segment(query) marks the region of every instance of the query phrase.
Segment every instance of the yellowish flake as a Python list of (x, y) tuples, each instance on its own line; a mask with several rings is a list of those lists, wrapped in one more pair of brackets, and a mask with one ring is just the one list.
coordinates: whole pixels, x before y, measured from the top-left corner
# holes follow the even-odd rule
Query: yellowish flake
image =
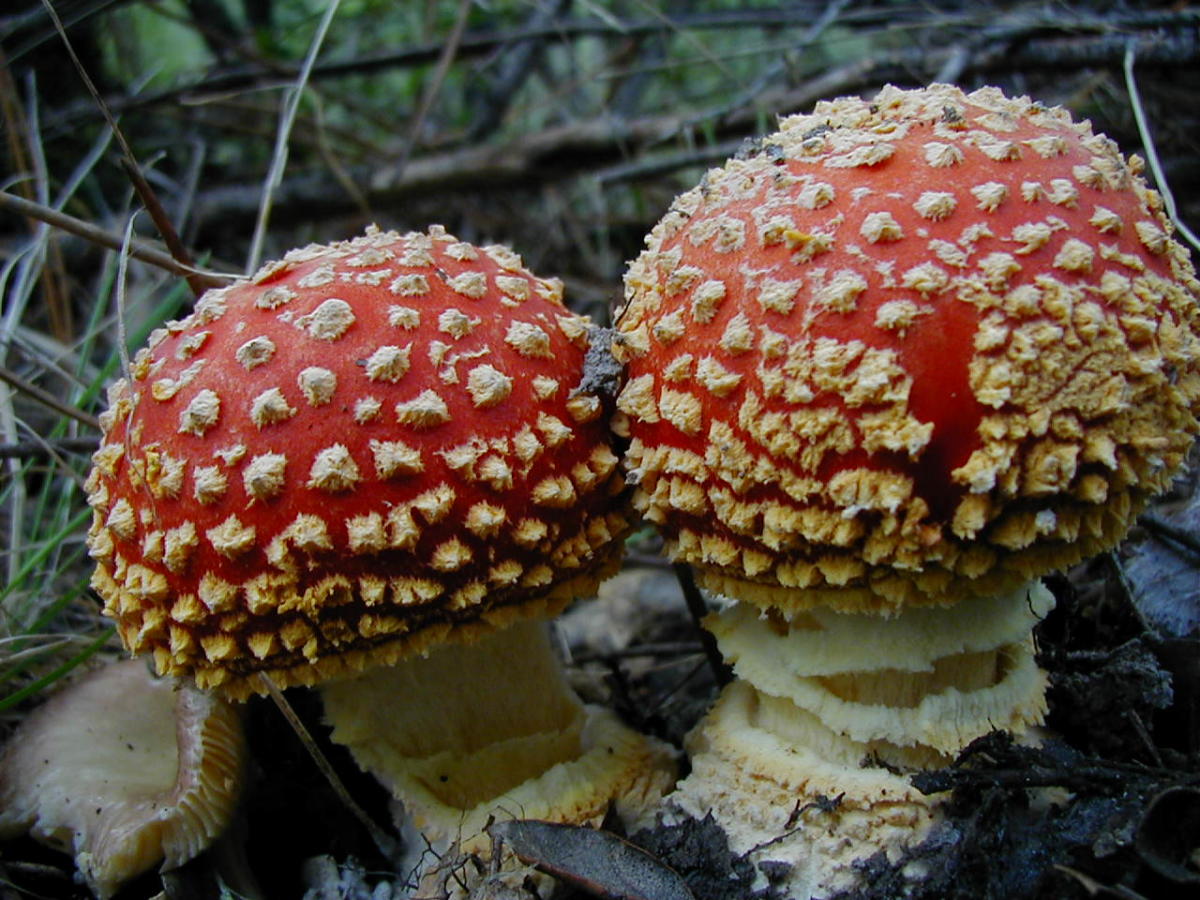
[(924, 158), (927, 164), (934, 168), (943, 168), (950, 167), (962, 162), (964, 157), (961, 149), (955, 145), (942, 142), (931, 141), (924, 144), (923, 151)]
[(253, 399), (250, 409), (250, 419), (260, 429), (272, 424), (276, 424), (287, 420), (296, 414), (296, 409), (290, 406), (281, 391), (276, 386), (262, 392)]
[(1088, 244), (1076, 238), (1069, 238), (1063, 243), (1055, 257), (1053, 264), (1056, 268), (1075, 273), (1086, 273), (1091, 271), (1095, 255), (1094, 249)]
[(299, 295), (287, 286), (279, 285), (265, 290), (254, 300), (257, 308), (270, 310), (275, 309), (292, 301)]
[(999, 137), (986, 131), (977, 130), (970, 132), (967, 139), (990, 159), (997, 162), (1014, 161), (1021, 157), (1020, 147), (1016, 142)]
[(444, 572), (451, 572), (456, 571), (471, 562), (474, 555), (468, 546), (456, 538), (450, 538), (437, 546), (431, 555), (430, 564), (434, 569)]
[(823, 160), (823, 165), (830, 168), (853, 168), (874, 166), (891, 158), (895, 152), (895, 146), (889, 142), (880, 142), (861, 145), (848, 152), (829, 156)]
[(701, 358), (696, 370), (696, 379), (717, 397), (726, 397), (739, 385), (742, 379), (742, 375), (728, 370), (717, 360), (711, 356)]
[(617, 409), (642, 422), (650, 423), (657, 422), (660, 418), (655, 396), (654, 374), (647, 373), (630, 379), (623, 388), (617, 399)]
[(134, 509), (128, 500), (120, 497), (113, 505), (105, 521), (105, 526), (116, 536), (122, 540), (131, 541), (136, 537), (138, 522)]
[(1072, 181), (1061, 178), (1051, 180), (1049, 189), (1046, 194), (1047, 199), (1053, 204), (1069, 208), (1073, 208), (1077, 206), (1079, 198), (1079, 192)]
[(591, 326), (589, 319), (576, 315), (556, 315), (555, 319), (560, 330), (572, 343), (582, 347), (587, 345), (588, 333)]
[(235, 357), (238, 363), (249, 371), (270, 361), (276, 350), (274, 342), (267, 336), (258, 336), (243, 343), (235, 352)]
[(382, 409), (382, 402), (377, 398), (373, 396), (362, 397), (355, 401), (353, 416), (356, 423), (362, 425), (373, 421), (377, 419), (381, 413)]
[(693, 265), (681, 266), (670, 273), (663, 285), (664, 292), (669, 296), (685, 292), (694, 286), (699, 279), (703, 277), (703, 270)]
[(686, 434), (695, 435), (700, 432), (703, 420), (702, 413), (702, 405), (698, 397), (688, 392), (678, 391), (664, 387), (659, 398), (658, 409), (664, 419)]
[(208, 611), (195, 594), (182, 594), (177, 597), (170, 610), (169, 616), (173, 621), (185, 624), (194, 624), (207, 617)]
[(684, 335), (686, 328), (681, 309), (673, 312), (660, 318), (652, 327), (651, 332), (656, 340), (665, 345), (673, 343)]
[(201, 646), (207, 660), (212, 663), (219, 663), (237, 655), (240, 651), (236, 641), (232, 635), (221, 633), (202, 635), (200, 639)]
[(1053, 231), (1050, 225), (1044, 222), (1026, 223), (1015, 227), (1012, 232), (1011, 240), (1023, 244), (1014, 251), (1019, 255), (1027, 255), (1034, 252), (1047, 244), (1051, 239)]
[(283, 454), (273, 453), (266, 453), (254, 456), (243, 472), (243, 482), (246, 492), (253, 500), (264, 501), (279, 495), (286, 485), (285, 473), (287, 458)]
[(790, 230), (795, 231), (795, 224), (793, 219), (787, 216), (775, 216), (759, 225), (759, 241), (765, 247), (775, 245), (784, 242), (786, 233)]
[(832, 278), (814, 292), (813, 304), (836, 312), (847, 313), (851, 312), (856, 308), (858, 298), (868, 287), (867, 281), (857, 272), (847, 269), (843, 269), (834, 274)]
[(695, 289), (691, 296), (691, 313), (694, 320), (702, 324), (712, 321), (718, 308), (726, 296), (726, 286), (723, 281), (712, 279), (704, 282)]
[(328, 369), (321, 367), (310, 366), (301, 370), (297, 377), (298, 386), (310, 406), (316, 407), (329, 403), (336, 389), (337, 381), (335, 373)]
[(864, 219), (860, 228), (860, 234), (869, 242), (873, 244), (900, 240), (904, 235), (902, 227), (892, 214), (886, 211), (877, 211), (868, 214)]
[(533, 432), (530, 426), (526, 424), (513, 436), (513, 450), (519, 460), (523, 463), (528, 464), (542, 452), (543, 446), (541, 442)]
[(539, 413), (535, 425), (536, 429), (541, 435), (546, 444), (551, 447), (556, 447), (569, 439), (573, 433), (571, 428), (555, 416), (545, 413)]
[(382, 515), (376, 511), (365, 514), (351, 517), (345, 521), (348, 546), (351, 552), (357, 554), (375, 554), (381, 552), (387, 546), (388, 542)]
[(740, 355), (753, 349), (754, 343), (754, 333), (749, 320), (745, 313), (739, 312), (727, 323), (719, 343), (722, 348), (731, 355)]
[(920, 315), (929, 314), (932, 310), (924, 308), (909, 300), (894, 300), (883, 303), (877, 308), (874, 323), (875, 327), (888, 331), (895, 331), (902, 334), (913, 325)]
[(203, 505), (207, 505), (217, 502), (225, 495), (227, 488), (227, 478), (224, 472), (216, 466), (203, 466), (193, 469), (193, 494), (196, 500)]
[(683, 383), (692, 377), (693, 354), (685, 353), (674, 358), (662, 370), (663, 380), (672, 383)]
[(508, 587), (516, 584), (525, 569), (517, 560), (507, 560), (492, 567), (488, 573), (488, 582), (501, 587)]
[(230, 515), (218, 525), (205, 531), (205, 535), (215, 551), (230, 559), (236, 559), (254, 547), (256, 532), (255, 526), (241, 522), (236, 515)]
[[(390, 305), (388, 309), (388, 324), (392, 327), (407, 330), (413, 330), (420, 326), (420, 311), (414, 308), (398, 305)], [(416, 276), (423, 279), (425, 276)]]
[(325, 263), (314, 268), (296, 281), (297, 285), (308, 289), (322, 287), (331, 283), (336, 279), (336, 275), (333, 263)]
[(952, 193), (941, 191), (924, 191), (913, 204), (914, 210), (921, 216), (932, 221), (940, 221), (949, 217), (956, 209), (957, 201)]
[(520, 583), (522, 587), (529, 588), (536, 588), (543, 587), (552, 583), (554, 578), (554, 574), (553, 570), (549, 565), (543, 564), (539, 564), (528, 570), (521, 579)]
[(400, 381), (410, 368), (410, 361), (411, 343), (402, 347), (391, 345), (385, 345), (376, 349), (366, 361), (365, 371), (368, 378), (373, 381), (396, 383)]
[(221, 614), (234, 608), (238, 595), (238, 586), (222, 579), (209, 571), (202, 575), (197, 589), (199, 597), (212, 614)]
[(394, 252), (384, 247), (369, 247), (343, 260), (345, 265), (357, 268), (363, 268), (382, 265), (394, 257)]
[(600, 398), (592, 394), (576, 394), (567, 399), (565, 406), (573, 422), (583, 424), (595, 420), (601, 415), (603, 408)]
[(1134, 228), (1139, 240), (1148, 251), (1155, 255), (1164, 255), (1172, 245), (1170, 239), (1165, 231), (1157, 223), (1142, 220), (1135, 223)]
[(214, 391), (206, 388), (198, 392), (192, 399), (180, 415), (178, 432), (202, 437), (202, 436), (217, 423), (220, 413), (220, 399)]
[(526, 301), (531, 293), (528, 279), (522, 277), (507, 275), (496, 275), (495, 280), (496, 286), (505, 296), (518, 303)]
[(490, 538), (496, 535), (507, 519), (506, 511), (502, 507), (481, 501), (471, 506), (467, 513), (465, 525), (468, 529), (481, 538)]
[(338, 298), (327, 298), (310, 313), (295, 319), (294, 325), (305, 332), (314, 339), (331, 342), (340, 339), (350, 328), (356, 320), (353, 310), (347, 302)]
[(553, 358), (549, 334), (539, 326), (533, 323), (522, 321), (512, 321), (509, 326), (505, 336), (505, 342), (514, 348), (521, 355), (527, 358)]
[(472, 368), (468, 375), (467, 389), (476, 408), (491, 408), (503, 402), (511, 394), (513, 379), (488, 364), (482, 364)]
[(1000, 251), (996, 251), (987, 255), (979, 261), (978, 266), (987, 286), (991, 291), (998, 292), (1006, 289), (1011, 279), (1021, 272), (1021, 265), (1012, 254)]
[(439, 315), (438, 322), (438, 329), (456, 339), (460, 339), (469, 335), (482, 321), (479, 317), (470, 317), (457, 308), (448, 308)]
[(380, 479), (385, 480), (401, 476), (417, 474), (423, 471), (424, 467), (420, 451), (400, 441), (383, 441), (372, 439), (369, 445), (373, 456), (376, 474)]
[(477, 249), (470, 243), (459, 241), (448, 245), (444, 250), (445, 255), (453, 259), (460, 261), (471, 261), (477, 259), (479, 255)]
[(810, 181), (803, 186), (796, 196), (796, 203), (802, 208), (810, 210), (820, 209), (832, 203), (836, 195), (833, 185), (826, 182), (816, 181)]
[(443, 483), (418, 495), (412, 502), (412, 507), (421, 513), (426, 522), (431, 525), (436, 524), (446, 516), (452, 507), (456, 496), (455, 492), (449, 484)]
[(994, 212), (1007, 198), (1009, 194), (1009, 188), (1003, 183), (992, 181), (973, 186), (971, 192), (977, 202), (977, 207), (983, 212)]
[(1123, 221), (1119, 215), (1112, 210), (1102, 206), (1096, 206), (1089, 222), (1094, 227), (1102, 233), (1107, 234), (1119, 234), (1123, 227)]
[(472, 299), (480, 299), (487, 294), (488, 286), (487, 277), (483, 272), (473, 271), (468, 271), (447, 279), (448, 286), (457, 293)]
[(178, 574), (185, 570), (199, 539), (194, 524), (190, 521), (185, 521), (179, 526), (169, 529), (165, 532), (163, 546), (163, 562), (170, 571)]
[(924, 295), (935, 293), (945, 290), (950, 285), (950, 276), (944, 269), (932, 263), (923, 263), (909, 269), (903, 273), (901, 280), (903, 286), (915, 290)]
[(545, 477), (535, 485), (529, 494), (534, 505), (563, 509), (572, 507), (578, 499), (574, 486), (568, 477), (563, 475)]
[(768, 277), (764, 279), (760, 286), (756, 299), (763, 309), (785, 315), (791, 312), (795, 303), (795, 298), (802, 285), (802, 281), (798, 279), (794, 280), (779, 281)]
[(413, 518), (411, 509), (406, 506), (398, 506), (390, 510), (387, 517), (388, 543), (389, 547), (400, 549), (411, 549), (416, 543), (420, 536), (420, 528)]
[(420, 430), (432, 428), (450, 421), (449, 410), (444, 400), (433, 390), (427, 389), (413, 399), (399, 404), (395, 407), (397, 419), (400, 423)]
[(1068, 148), (1067, 140), (1060, 134), (1043, 134), (1021, 142), (1026, 146), (1030, 147), (1037, 155), (1043, 158), (1051, 158), (1065, 154)]
[(522, 518), (513, 530), (512, 537), (516, 543), (527, 548), (535, 546), (546, 538), (548, 534), (548, 528), (546, 523), (540, 519), (528, 518)]
[(344, 444), (336, 443), (325, 448), (317, 453), (311, 466), (307, 487), (331, 493), (337, 493), (353, 490), (361, 478), (360, 471), (349, 450)]

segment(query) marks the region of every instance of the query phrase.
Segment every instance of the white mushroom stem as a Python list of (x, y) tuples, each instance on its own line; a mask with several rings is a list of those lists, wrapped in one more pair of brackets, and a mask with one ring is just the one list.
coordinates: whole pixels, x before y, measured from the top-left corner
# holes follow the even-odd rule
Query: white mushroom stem
[(122, 884), (160, 863), (163, 871), (182, 865), (205, 849), (229, 823), (240, 792), (244, 745), (240, 717), (231, 705), (188, 686), (152, 676), (141, 661), (124, 661), (94, 671), (50, 699), (23, 722), (0, 756), (0, 838), (28, 831), (40, 841), (74, 854), (77, 866), (94, 892), (104, 898), (114, 893)]
[(966, 598), (950, 608), (909, 608), (890, 618), (817, 609), (786, 620), (737, 604), (709, 618), (707, 623), (737, 675), (765, 694), (786, 699), (813, 714), (832, 730), (859, 742), (884, 741), (898, 746), (923, 747), (951, 757), (977, 737), (997, 729), (1019, 732), (1043, 720), (1045, 679), (1033, 660), (1031, 630), (1053, 606), (1053, 596), (1039, 581), (1005, 595)]
[(489, 840), (483, 832), (490, 818), (537, 818), (580, 823), (601, 819), (612, 801), (624, 816), (635, 818), (658, 799), (673, 780), (673, 766), (666, 746), (626, 728), (610, 711), (584, 706), (568, 686), (542, 623), (528, 621), (500, 631), (469, 645), (448, 644), (427, 654), (321, 687), (333, 739), (349, 748), (360, 766), (374, 774), (403, 804), (419, 830), (429, 838), (459, 840), (468, 848), (486, 849)]
[(823, 896), (854, 886), (855, 862), (883, 850), (894, 862), (905, 848), (920, 842), (936, 819), (938, 799), (918, 793), (902, 772), (946, 766), (971, 740), (998, 728), (1020, 735), (1041, 722), (1045, 713), (1045, 676), (1034, 663), (1032, 628), (1053, 606), (1053, 597), (1038, 581), (1010, 594), (967, 598), (950, 608), (909, 608), (891, 618), (818, 609), (786, 618), (735, 603), (706, 620), (738, 677), (688, 739), (693, 771), (668, 800), (669, 807), (699, 818), (712, 811), (728, 834), (732, 851), (790, 863), (789, 897)]

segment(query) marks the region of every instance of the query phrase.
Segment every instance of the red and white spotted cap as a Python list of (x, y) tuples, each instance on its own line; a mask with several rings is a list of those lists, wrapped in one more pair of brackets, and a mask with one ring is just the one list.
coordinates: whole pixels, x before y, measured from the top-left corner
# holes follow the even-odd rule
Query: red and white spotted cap
[(678, 198), (628, 272), (620, 338), (630, 375), (618, 404), (631, 440), (627, 466), (639, 510), (665, 532), (674, 558), (694, 564), (708, 587), (762, 604), (794, 609), (826, 602), (848, 609), (884, 611), (912, 603), (948, 603), (962, 591), (992, 593), (1115, 544), (1150, 496), (1166, 488), (1198, 430), (1200, 402), (1200, 285), (1135, 157), (1125, 161), (1112, 142), (1059, 110), (988, 88), (970, 94), (937, 84), (921, 91), (886, 88), (874, 100), (840, 99), (784, 121), (782, 128)]
[(466, 638), (530, 614), (552, 614), (615, 563), (628, 522), (616, 497), (622, 485), (599, 397), (574, 390), (583, 374), (589, 322), (562, 306), (560, 282), (536, 277), (506, 247), (476, 247), (435, 228), (402, 236), (372, 229), (354, 241), (296, 249), (243, 283), (205, 294), (191, 316), (156, 332), (134, 361), (130, 378), (114, 385), (87, 491), (96, 516), (87, 542), (97, 565), (93, 582), (131, 652), (152, 653), (159, 673), (193, 675), (199, 685), (239, 697), (257, 689), (253, 673), (265, 672), (280, 685), (305, 684), (419, 651), (447, 637)]

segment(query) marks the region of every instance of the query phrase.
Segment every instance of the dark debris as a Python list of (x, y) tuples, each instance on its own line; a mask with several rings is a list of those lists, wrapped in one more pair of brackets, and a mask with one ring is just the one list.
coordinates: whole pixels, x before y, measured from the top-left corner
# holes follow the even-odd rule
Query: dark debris
[(756, 891), (752, 889), (756, 879), (756, 867), (750, 860), (732, 854), (723, 831), (710, 816), (702, 820), (690, 819), (676, 825), (656, 827), (639, 831), (630, 840), (658, 858), (677, 872), (699, 900), (783, 900), (784, 896), (771, 884), (786, 875), (786, 865), (781, 872), (779, 863), (767, 864), (763, 871), (769, 882), (767, 887)]

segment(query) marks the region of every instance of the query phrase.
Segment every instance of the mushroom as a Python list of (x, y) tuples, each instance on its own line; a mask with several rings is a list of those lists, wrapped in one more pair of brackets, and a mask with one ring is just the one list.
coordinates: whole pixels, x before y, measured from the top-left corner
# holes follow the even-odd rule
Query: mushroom
[(400, 797), (426, 835), (484, 847), (487, 816), (525, 814), (578, 822), (601, 816), (614, 800), (634, 810), (658, 796), (673, 776), (665, 747), (628, 730), (607, 710), (584, 707), (567, 685), (542, 623), (616, 568), (630, 523), (601, 398), (574, 389), (582, 376), (590, 323), (563, 307), (560, 282), (535, 277), (507, 247), (466, 244), (435, 225), (426, 233), (399, 234), (371, 229), (355, 240), (294, 250), (245, 281), (204, 295), (191, 316), (157, 331), (132, 363), (131, 379), (115, 384), (88, 487), (95, 515), (88, 543), (97, 565), (93, 582), (131, 652), (151, 655), (159, 673), (193, 678), (198, 686), (237, 700), (269, 688), (321, 684), (333, 735)]
[(1196, 433), (1200, 399), (1200, 284), (1135, 156), (1125, 161), (1111, 141), (1058, 110), (987, 88), (970, 93), (936, 84), (913, 92), (887, 87), (872, 100), (839, 99), (792, 118), (676, 199), (629, 270), (617, 346), (629, 367), (616, 425), (631, 438), (625, 462), (637, 509), (663, 531), (670, 556), (695, 567), (702, 585), (733, 603), (707, 620), (743, 682), (733, 684), (692, 738), (693, 773), (673, 802), (696, 811), (717, 807), (741, 851), (778, 836), (807, 799), (843, 795), (839, 810), (806, 812), (792, 858), (811, 890), (826, 890), (851, 880), (850, 859), (915, 838), (930, 819), (929, 803), (891, 770), (849, 769), (868, 756), (904, 768), (940, 765), (993, 726), (1022, 732), (1042, 720), (1044, 679), (1032, 662), (1031, 627), (1052, 603), (1036, 577), (1113, 546), (1152, 496), (1168, 486)]
[(163, 871), (178, 867), (201, 853), (229, 824), (240, 792), (245, 751), (240, 719), (233, 705), (192, 687), (152, 676), (143, 662), (127, 660), (96, 669), (53, 696), (23, 721), (0, 754), (0, 838), (11, 838), (28, 830), (38, 841), (74, 854), (79, 871), (97, 896), (110, 897), (124, 884), (159, 863)]

